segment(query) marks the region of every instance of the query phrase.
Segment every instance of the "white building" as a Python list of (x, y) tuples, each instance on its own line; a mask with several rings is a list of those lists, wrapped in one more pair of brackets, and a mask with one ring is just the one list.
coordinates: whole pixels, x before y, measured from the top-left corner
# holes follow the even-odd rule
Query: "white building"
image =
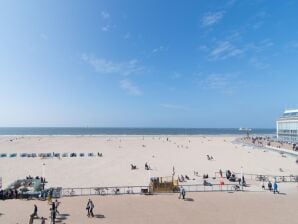
[(276, 123), (277, 125), (277, 138), (281, 140), (287, 141), (289, 142), (298, 143), (298, 109), (293, 109), (295, 110), (285, 110), (285, 111), (282, 116), (278, 119)]

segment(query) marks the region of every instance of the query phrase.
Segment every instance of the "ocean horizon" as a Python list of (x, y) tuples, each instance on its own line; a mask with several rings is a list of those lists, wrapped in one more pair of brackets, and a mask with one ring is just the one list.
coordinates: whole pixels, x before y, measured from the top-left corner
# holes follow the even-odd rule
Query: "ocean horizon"
[[(240, 128), (129, 128), (125, 127), (111, 128), (103, 127), (105, 128), (93, 127), (2, 127), (0, 130), (0, 135), (238, 135), (245, 134), (245, 132), (238, 129)], [(252, 128), (251, 134), (256, 135), (274, 135), (276, 131), (275, 129), (263, 128)]]

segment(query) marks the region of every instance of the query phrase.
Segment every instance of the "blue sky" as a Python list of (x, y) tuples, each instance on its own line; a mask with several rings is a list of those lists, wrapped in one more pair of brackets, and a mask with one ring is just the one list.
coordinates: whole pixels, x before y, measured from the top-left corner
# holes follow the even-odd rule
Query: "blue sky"
[(1, 0), (0, 8), (0, 126), (81, 126), (110, 127), (247, 127), (271, 128), (275, 126), (275, 121), (285, 108), (298, 106), (298, 56), (298, 1), (245, 0), (213, 1), (186, 0), (182, 1), (139, 0), (73, 1), (27, 1)]

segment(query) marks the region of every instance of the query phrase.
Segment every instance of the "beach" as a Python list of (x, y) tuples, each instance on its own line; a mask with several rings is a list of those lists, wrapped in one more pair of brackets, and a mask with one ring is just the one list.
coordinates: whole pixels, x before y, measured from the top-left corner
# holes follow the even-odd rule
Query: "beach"
[[(213, 136), (4, 136), (0, 137), (0, 153), (8, 153), (8, 157), (0, 159), (0, 174), (4, 188), (17, 179), (22, 179), (28, 176), (45, 176), (47, 182), (46, 187), (81, 188), (134, 186), (148, 186), (151, 177), (169, 177), (174, 173), (175, 178), (187, 175), (190, 179), (180, 184), (203, 184), (203, 175), (209, 174), (208, 180), (214, 184), (219, 184), (221, 178), (212, 179), (220, 169), (224, 172), (228, 169), (236, 173), (241, 172), (241, 166), (244, 174), (255, 174), (283, 176), (298, 175), (298, 167), (295, 156), (283, 156), (279, 153), (262, 148), (245, 145), (236, 141), (240, 136)], [(289, 223), (298, 218), (296, 207), (298, 196), (298, 190), (297, 183), (279, 183), (278, 188), (281, 194), (275, 194), (261, 188), (262, 182), (256, 181), (247, 175), (246, 179), (249, 186), (244, 191), (202, 192), (186, 192), (186, 200), (178, 200), (178, 193), (173, 193), (149, 195), (101, 195), (66, 197), (58, 199), (62, 203), (59, 207), (58, 223), (69, 223), (73, 224), (90, 223), (205, 223)], [(47, 201), (36, 200), (12, 199), (0, 202), (0, 223), (27, 223), (32, 212), (34, 203), (39, 207), (39, 215), (48, 218), (47, 223), (49, 223), (49, 206)], [(20, 153), (61, 153), (76, 153), (78, 157), (28, 158), (21, 158)], [(95, 203), (94, 218), (87, 218), (85, 208), (89, 197)], [(17, 158), (9, 158), (10, 153), (17, 153)], [(228, 187), (229, 181), (225, 179), (223, 189)], [(151, 170), (146, 170), (144, 166), (147, 161)], [(131, 170), (131, 164), (137, 165), (137, 169)], [(84, 157), (79, 157), (80, 153), (84, 153)], [(91, 152), (95, 156), (87, 156)], [(20, 211), (15, 216), (15, 210)], [(33, 223), (40, 223), (39, 219)], [(214, 158), (208, 160), (208, 156)]]
[[(0, 158), (0, 174), (4, 188), (17, 179), (31, 175), (32, 177), (44, 175), (48, 182), (47, 187), (91, 187), (148, 185), (150, 177), (172, 176), (174, 166), (175, 175), (188, 175), (191, 179), (195, 178), (194, 171), (198, 172), (199, 177), (205, 174), (212, 176), (221, 169), (224, 171), (228, 169), (239, 173), (242, 166), (244, 173), (280, 175), (298, 175), (298, 167), (295, 162), (296, 158), (291, 156), (283, 157), (278, 153), (233, 143), (238, 136), (22, 136), (1, 136), (0, 141), (0, 153), (18, 153), (17, 158)], [(20, 158), (19, 153), (42, 153), (54, 153), (73, 152), (77, 153), (77, 157), (57, 158)], [(145, 170), (143, 165), (147, 162), (152, 170)], [(131, 170), (131, 164), (136, 164), (137, 170)], [(206, 155), (210, 155), (215, 159), (211, 161), (207, 159)], [(88, 157), (86, 153), (94, 153), (95, 157)], [(85, 153), (85, 157), (79, 157), (79, 153)], [(102, 153), (102, 157), (98, 157), (97, 153)]]

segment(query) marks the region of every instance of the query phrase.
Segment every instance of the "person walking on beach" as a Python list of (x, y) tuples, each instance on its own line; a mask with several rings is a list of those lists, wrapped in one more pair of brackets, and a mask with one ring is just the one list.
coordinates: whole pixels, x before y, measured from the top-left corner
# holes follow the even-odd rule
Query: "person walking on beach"
[(35, 203), (34, 206), (34, 210), (32, 215), (31, 215), (33, 218), (38, 217), (37, 213), (38, 211), (38, 209)]
[(93, 218), (94, 216), (93, 212), (94, 206), (94, 205), (91, 199), (89, 199), (87, 203), (87, 204), (86, 208), (88, 213), (87, 214), (88, 217), (92, 216)]
[(182, 196), (183, 200), (185, 200), (186, 192), (184, 188), (182, 190)]
[(41, 224), (46, 224), (45, 220), (47, 220), (43, 217), (41, 217)]
[(58, 205), (59, 207), (60, 203), (56, 198), (55, 203), (55, 210), (57, 214), (60, 214), (58, 210)]
[(52, 196), (53, 193), (51, 189), (48, 194), (48, 202), (50, 205), (52, 201), (52, 197), (53, 195)]
[(279, 193), (278, 190), (277, 182), (275, 180), (273, 187), (273, 191), (274, 195), (275, 193)]
[(51, 220), (51, 224), (55, 224), (56, 215), (56, 211), (52, 208), (50, 208), (50, 214)]
[(270, 191), (272, 191), (272, 184), (269, 180), (268, 185), (269, 192)]
[(179, 195), (178, 199), (181, 199), (182, 196), (183, 186), (180, 187)]
[(181, 186), (179, 196), (178, 198), (181, 199), (181, 196), (184, 200), (185, 198), (186, 192), (184, 188), (182, 187), (184, 186)]

